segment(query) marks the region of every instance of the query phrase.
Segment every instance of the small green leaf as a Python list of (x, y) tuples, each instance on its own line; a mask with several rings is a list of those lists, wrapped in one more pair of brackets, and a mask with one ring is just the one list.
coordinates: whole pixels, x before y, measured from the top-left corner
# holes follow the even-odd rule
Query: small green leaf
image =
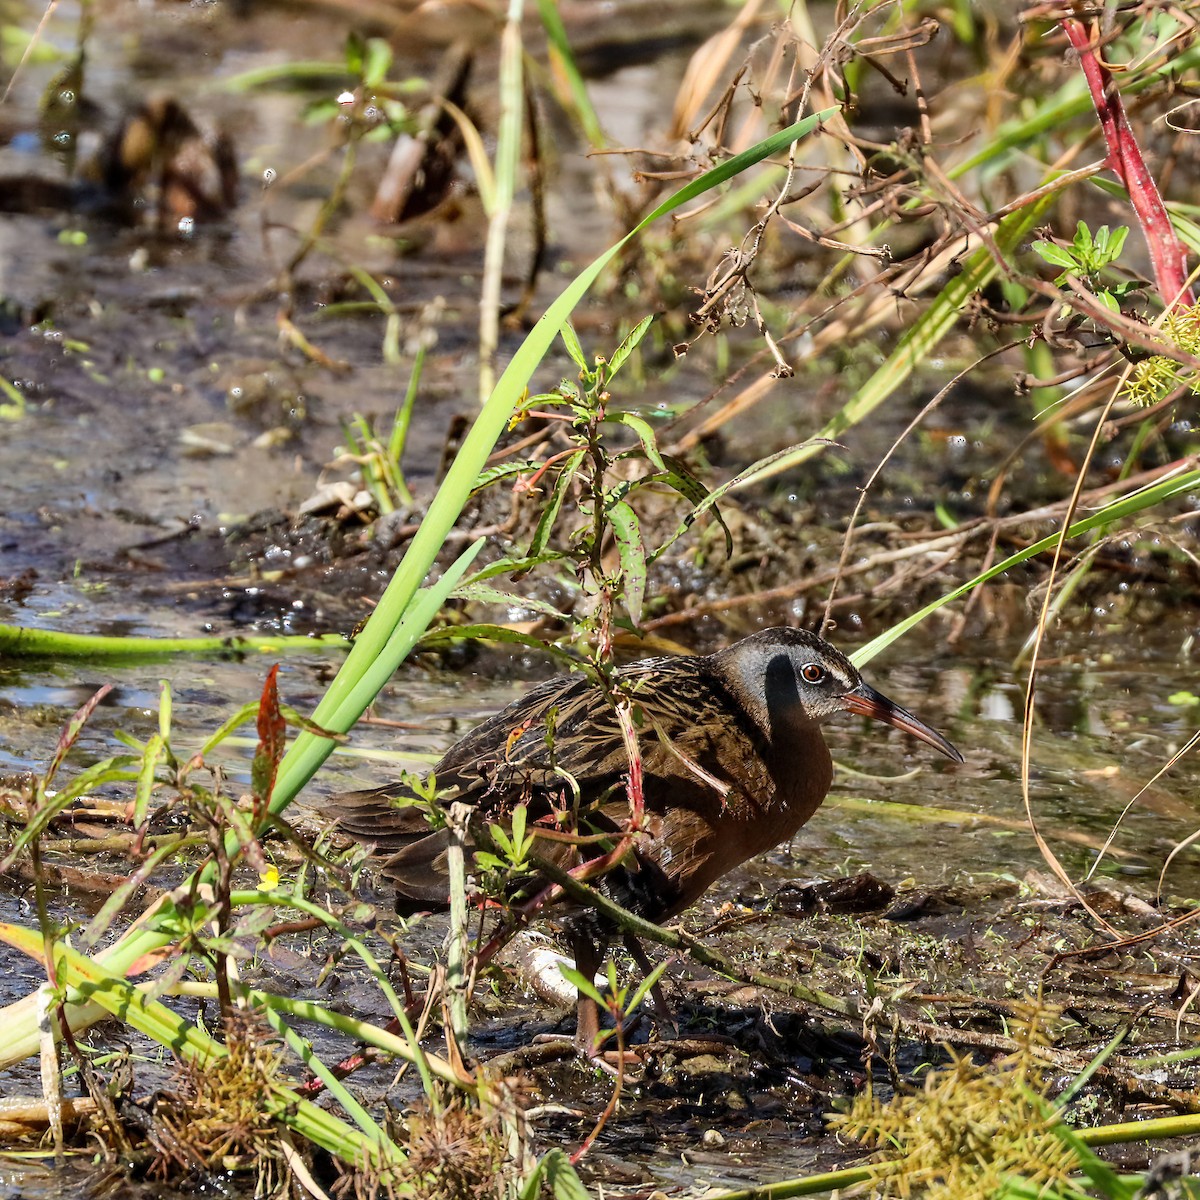
[(527, 815), (527, 807), (524, 805), (518, 805), (513, 812), (512, 816), (511, 827), (513, 839), (514, 843), (519, 844), (524, 839)]
[(625, 425), (636, 433), (647, 459), (660, 471), (666, 471), (667, 467), (657, 446), (657, 441), (653, 430), (645, 419), (632, 413), (621, 412), (612, 414), (609, 419)]
[(391, 47), (385, 38), (370, 38), (366, 44), (362, 72), (363, 83), (369, 89), (375, 89), (384, 84), (391, 66), (393, 57)]
[(565, 963), (559, 963), (559, 969), (565, 979), (575, 987), (580, 994), (592, 1000), (602, 1007), (606, 1006), (605, 998), (596, 987), (594, 981), (588, 978), (576, 968), (569, 966)]
[(172, 713), (172, 694), (168, 680), (160, 680), (160, 701), (158, 718), (159, 734), (163, 743), (169, 743)]
[(1064, 248), (1054, 243), (1040, 240), (1032, 243), (1032, 248), (1046, 261), (1054, 265), (1074, 271), (1080, 269), (1080, 264), (1074, 255)]
[(479, 582), (468, 582), (458, 587), (451, 593), (452, 597), (487, 604), (521, 608), (536, 612), (555, 620), (569, 622), (569, 618), (549, 603), (536, 597), (513, 595)]
[(590, 1194), (576, 1172), (565, 1152), (557, 1147), (548, 1151), (522, 1186), (517, 1200), (540, 1200), (548, 1187), (553, 1200), (592, 1200)]
[(352, 31), (346, 39), (345, 56), (346, 67), (353, 76), (361, 76), (366, 50), (365, 41), (361, 35)]
[(590, 368), (580, 342), (570, 321), (564, 323), (560, 331), (560, 336), (569, 355), (582, 372), (587, 372)]
[(646, 553), (637, 516), (633, 509), (624, 500), (612, 505), (607, 514), (615, 537), (623, 573), (625, 603), (631, 619), (635, 626), (640, 626), (647, 579)]
[(154, 734), (148, 739), (143, 756), (136, 789), (133, 822), (134, 828), (140, 828), (146, 817), (155, 781), (155, 772), (158, 764), (164, 757), (164, 742), (161, 734)]
[(515, 577), (529, 572), (538, 566), (553, 562), (559, 561), (566, 556), (560, 551), (549, 551), (537, 556), (505, 557), (489, 564), (473, 574), (464, 586), (470, 586), (501, 575), (511, 575)]
[(527, 821), (527, 806), (520, 805), (513, 811), (512, 820), (513, 866), (517, 868), (523, 868), (533, 847), (536, 838), (536, 834), (526, 833)]
[(507, 462), (487, 469), (481, 472), (471, 486), (470, 494), (474, 495), (498, 481), (518, 475), (530, 473), (538, 469), (541, 463), (535, 460), (520, 460)]
[(935, 515), (939, 523), (944, 528), (952, 530), (958, 528), (958, 522), (944, 505), (940, 502), (935, 505)]
[(514, 860), (513, 842), (506, 830), (500, 824), (491, 824), (489, 828), (489, 835), (494, 843), (503, 855), (502, 865), (507, 865)]
[[(731, 556), (733, 551), (733, 536), (715, 503), (739, 481), (747, 472), (727, 482), (711, 492), (678, 460), (670, 456), (664, 456), (666, 471), (656, 479), (666, 482), (692, 504), (693, 508), (669, 538), (652, 553), (650, 561), (655, 561), (688, 530), (703, 512), (710, 511), (724, 533), (726, 556)], [(749, 470), (754, 470), (771, 459), (763, 459)], [(779, 452), (781, 456), (791, 450)]]
[(492, 641), (522, 645), (550, 652), (553, 648), (537, 637), (505, 626), (487, 623), (440, 627), (428, 630), (419, 641), (423, 647), (456, 640)]
[(625, 1011), (627, 1015), (632, 1014), (643, 1001), (645, 997), (659, 981), (669, 966), (669, 959), (658, 964), (641, 982), (626, 1005)]
[(610, 357), (608, 364), (608, 378), (611, 379), (619, 370), (643, 338), (656, 317), (652, 314), (639, 322), (620, 344)]
[(579, 449), (568, 456), (563, 462), (548, 500), (545, 505), (527, 552), (528, 557), (535, 557), (543, 553), (548, 543), (567, 491), (586, 453), (584, 449)]

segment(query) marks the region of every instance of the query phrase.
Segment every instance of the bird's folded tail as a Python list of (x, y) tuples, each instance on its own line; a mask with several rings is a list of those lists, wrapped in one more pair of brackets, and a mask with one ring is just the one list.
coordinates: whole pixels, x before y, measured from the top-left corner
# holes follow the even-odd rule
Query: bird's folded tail
[(446, 857), (449, 835), (446, 829), (431, 830), (426, 808), (407, 787), (396, 786), (341, 793), (330, 797), (324, 807), (325, 816), (336, 822), (337, 829), (358, 841), (373, 845), (377, 853), (388, 856), (379, 866), (379, 873), (396, 887), (397, 910), (403, 914), (448, 908), (449, 884)]
[[(440, 829), (413, 841), (384, 861), (380, 868), (380, 874), (395, 886), (397, 911), (404, 913), (448, 909), (450, 888), (447, 857), (450, 835), (448, 829)], [(473, 846), (467, 845), (469, 871)]]
[(389, 787), (339, 793), (328, 798), (321, 813), (336, 824), (338, 830), (358, 841), (374, 844), (379, 851), (393, 853), (429, 835), (431, 831), (424, 804), (418, 801), (411, 791), (399, 785)]

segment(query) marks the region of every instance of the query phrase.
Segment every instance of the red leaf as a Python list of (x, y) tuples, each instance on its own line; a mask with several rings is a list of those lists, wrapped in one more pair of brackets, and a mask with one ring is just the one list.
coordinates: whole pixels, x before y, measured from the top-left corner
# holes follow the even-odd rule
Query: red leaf
[(270, 668), (264, 684), (257, 717), (258, 743), (252, 767), (252, 789), (256, 799), (265, 805), (270, 799), (278, 767), (286, 747), (286, 722), (281, 714), (277, 684), (278, 663)]

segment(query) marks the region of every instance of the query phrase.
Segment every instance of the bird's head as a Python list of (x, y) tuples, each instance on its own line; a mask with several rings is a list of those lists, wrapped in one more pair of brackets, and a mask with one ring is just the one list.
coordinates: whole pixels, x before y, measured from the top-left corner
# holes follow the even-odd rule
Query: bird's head
[(846, 656), (819, 636), (804, 630), (782, 627), (753, 634), (713, 656), (747, 703), (751, 713), (770, 736), (796, 724), (819, 724), (842, 712), (862, 714), (913, 735), (957, 763), (965, 760), (952, 744), (910, 712), (869, 686)]

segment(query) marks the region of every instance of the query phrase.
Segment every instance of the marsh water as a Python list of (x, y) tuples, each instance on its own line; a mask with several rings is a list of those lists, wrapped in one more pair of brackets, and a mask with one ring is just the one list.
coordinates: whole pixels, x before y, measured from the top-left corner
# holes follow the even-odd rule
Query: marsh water
[[(352, 413), (386, 418), (402, 397), (413, 359), (383, 360), (384, 316), (345, 308), (347, 261), (379, 275), (408, 336), (430, 340), (404, 466), (419, 503), (430, 496), (451, 426), (477, 411), (476, 323), (485, 224), (477, 195), (465, 188), (445, 206), (384, 237), (368, 218), (358, 174), (314, 254), (280, 294), (280, 270), (315, 217), (337, 168), (329, 119), (305, 121), (305, 109), (335, 96), (340, 82), (247, 86), (248, 74), (309, 60), (338, 64), (347, 22), (335, 11), (211, 4), (90, 5), (59, 4), (0, 112), (0, 346), (0, 369), (25, 402), (10, 400), (0, 433), (0, 622), (76, 633), (173, 635), (351, 631), (390, 571), (389, 547), (353, 516), (335, 541), (300, 533), (292, 516), (328, 482), (355, 478), (337, 452)], [(1057, 896), (1027, 822), (1019, 775), (1026, 667), (1016, 663), (1034, 620), (1029, 578), (999, 580), (967, 637), (935, 617), (870, 664), (870, 682), (944, 732), (965, 752), (966, 766), (953, 768), (897, 735), (845, 720), (828, 731), (839, 772), (827, 804), (794, 841), (725, 878), (686, 919), (740, 951), (761, 950), (785, 974), (833, 943), (854, 954), (854, 919), (801, 912), (800, 885), (868, 873), (915, 900), (905, 925), (929, 936), (927, 961), (902, 951), (890, 965), (938, 991), (959, 967), (943, 947), (1051, 936)], [(1154, 779), (1125, 820), (1095, 879), (1114, 897), (1152, 901), (1167, 854), (1195, 829), (1197, 770), (1190, 759), (1153, 778), (1200, 725), (1194, 664), (1195, 604), (1176, 590), (1140, 621), (1127, 585), (1115, 579), (1080, 599), (1048, 640), (1038, 681), (1029, 804), (1070, 876), (1081, 880), (1131, 798)], [(734, 1071), (696, 1055), (646, 1082), (602, 1135), (596, 1154), (613, 1181), (636, 1186), (765, 1183), (852, 1157), (816, 1134), (828, 1095), (813, 1082), (839, 1070), (852, 1080), (856, 1047), (824, 1040), (789, 1009), (718, 989), (715, 978), (677, 964), (671, 971), (697, 1025), (776, 1030), (771, 1066)], [(141, 663), (0, 659), (0, 774), (43, 770), (69, 717), (103, 685), (113, 685), (68, 756), (67, 772), (118, 751), (118, 730), (143, 739), (157, 729), (161, 681), (171, 687), (175, 750), (196, 746), (236, 708), (257, 698), (269, 660), (200, 658)], [(298, 803), (318, 827), (322, 795), (430, 761), (474, 721), (507, 703), (550, 668), (531, 651), (425, 654), (401, 669), (372, 712)], [(146, 98), (168, 93), (206, 128), (226, 131), (238, 157), (239, 203), (212, 221), (165, 229), (108, 210), (66, 160), (92, 154)], [(724, 19), (715, 5), (644, 6), (577, 29), (593, 101), (620, 145), (654, 139), (692, 52)], [(1030, 415), (997, 378), (959, 390), (938, 413), (939, 438), (900, 451), (876, 497), (899, 521), (951, 475), (967, 493), (974, 460), (1026, 436)], [(535, 315), (579, 267), (623, 232), (595, 193), (582, 148), (562, 122), (546, 194), (547, 258), (530, 305)], [(844, 527), (863, 463), (874, 464), (912, 414), (905, 410), (847, 435), (836, 462), (773, 479), (746, 509), (759, 520), (791, 519), (823, 533)], [(794, 380), (707, 450), (716, 470), (731, 474), (760, 453), (812, 432), (837, 400), (811, 378)], [(477, 1050), (513, 1051), (538, 1033), (569, 1030), (571, 1019), (511, 987), (486, 1003)], [(629, 399), (643, 410), (674, 412), (710, 393), (710, 362), (662, 352)], [(668, 631), (680, 644), (708, 649), (769, 623), (812, 622), (817, 611), (799, 602), (746, 607)], [(310, 713), (341, 660), (327, 653), (283, 657), (278, 681), (285, 704)], [(596, 298), (576, 316), (581, 339), (598, 347), (642, 314), (636, 282)], [(398, 77), (435, 75), (455, 34), (429, 20), (395, 35)], [(841, 615), (834, 640), (848, 648), (877, 633), (895, 611), (866, 603)], [(0, 1168), (0, 1194), (47, 1195), (76, 1186), (56, 1174)], [(1196, 850), (1173, 859), (1162, 892), (1176, 906), (1200, 895)], [(34, 965), (5, 949), (0, 1002), (16, 999), (40, 982)], [(602, 1088), (565, 1070), (555, 1099), (586, 1114), (603, 1105)], [(233, 784), (246, 780), (254, 742), (248, 737), (218, 751)], [(47, 96), (78, 91), (70, 138), (57, 140)], [(29, 920), (29, 892), (16, 880), (0, 889), (2, 919)], [(280, 342), (284, 310), (335, 368)], [(932, 360), (913, 384), (912, 409), (943, 382), (951, 364)], [(547, 1138), (569, 1144), (587, 1130), (587, 1117), (548, 1118)], [(64, 920), (87, 916), (96, 896), (68, 888), (56, 903)], [(1033, 489), (1061, 495), (1067, 485), (1043, 462), (1028, 467)], [(0, 1092), (37, 1091), (35, 1066), (0, 1075)], [(35, 5), (9, 4), (4, 22), (28, 33), (43, 15)], [(813, 572), (831, 542), (823, 536), (781, 573)], [(515, 293), (530, 231), (516, 229), (507, 284)], [(479, 53), (480, 97), (496, 73), (494, 54)], [(543, 364), (542, 387), (570, 372), (563, 356)], [(500, 357), (514, 350), (522, 330), (505, 329)], [(882, 945), (887, 917), (867, 915)]]

